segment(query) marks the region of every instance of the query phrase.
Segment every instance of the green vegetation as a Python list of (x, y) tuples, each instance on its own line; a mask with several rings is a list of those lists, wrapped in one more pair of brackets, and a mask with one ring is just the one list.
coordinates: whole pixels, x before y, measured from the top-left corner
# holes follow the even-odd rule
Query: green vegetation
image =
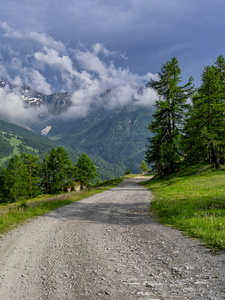
[(159, 81), (151, 79), (148, 86), (156, 91), (158, 95), (158, 99), (156, 102), (157, 111), (153, 116), (149, 129), (154, 135), (153, 137), (148, 139), (149, 144), (146, 153), (146, 160), (148, 164), (153, 163), (155, 164), (155, 169), (162, 174), (169, 174), (175, 171), (177, 162), (181, 155), (180, 151), (182, 122), (186, 116), (187, 104), (186, 102), (193, 92), (192, 79), (191, 77), (187, 84), (183, 86), (180, 85), (181, 79), (181, 71), (176, 58), (172, 58), (172, 60), (165, 63), (162, 67), (161, 72), (158, 73)]
[[(158, 92), (158, 99), (156, 103), (157, 109), (149, 126), (150, 131), (156, 135), (148, 139), (149, 143), (146, 153), (146, 160), (157, 172), (157, 176), (145, 184), (155, 193), (155, 199), (150, 207), (157, 214), (161, 222), (185, 231), (189, 235), (199, 238), (208, 246), (214, 250), (225, 249), (225, 190), (224, 179), (225, 171), (224, 167), (225, 161), (225, 62), (224, 56), (219, 56), (213, 65), (205, 67), (202, 76), (202, 82), (200, 87), (194, 91), (190, 81), (183, 87), (179, 87), (180, 77), (180, 70), (175, 58), (163, 65), (159, 77), (159, 81), (150, 80), (149, 86)], [(196, 165), (206, 164), (198, 174), (193, 174)], [(192, 105), (187, 103), (188, 96), (192, 101)]]
[(125, 175), (130, 175), (131, 173), (130, 169), (129, 168), (125, 171)]
[(182, 230), (187, 234), (195, 238), (200, 238), (203, 243), (214, 251), (220, 250), (225, 250), (225, 187), (224, 183), (225, 169), (224, 167), (221, 171), (217, 171), (209, 165), (205, 165), (202, 169), (197, 172), (196, 165), (184, 172), (179, 175), (173, 175), (166, 179), (161, 179), (156, 176), (152, 179), (142, 184), (149, 188), (155, 195), (154, 199), (151, 205), (151, 209), (158, 217), (160, 222), (166, 225), (170, 225), (178, 229)]
[[(214, 65), (205, 67), (202, 76), (202, 85), (195, 92), (191, 84), (193, 80), (190, 78), (188, 83), (182, 87), (179, 84), (181, 80), (180, 74), (181, 72), (176, 59), (174, 57), (170, 62), (166, 62), (158, 74), (160, 79), (159, 81), (151, 80), (149, 87), (153, 88), (158, 94), (158, 99), (156, 103), (157, 110), (149, 127), (150, 131), (154, 133), (154, 137), (148, 139), (149, 143), (146, 153), (146, 160), (148, 164), (153, 164), (154, 169), (163, 176), (170, 174), (178, 170), (179, 162), (184, 160), (188, 163), (196, 163), (207, 162), (215, 165), (218, 170), (225, 161), (225, 101), (225, 58), (220, 55)], [(186, 102), (189, 97), (192, 101), (192, 106)]]
[(147, 170), (149, 170), (147, 165), (145, 161), (142, 161), (141, 165), (140, 166), (141, 171), (142, 173), (147, 172), (149, 171)]
[(0, 167), (5, 165), (12, 157), (19, 154), (19, 146), (21, 143), (21, 141), (17, 138), (15, 137), (11, 134), (6, 134), (2, 132), (2, 136), (0, 132)]
[(61, 146), (56, 149), (54, 147), (49, 154), (50, 155), (46, 154), (42, 164), (41, 163), (40, 171), (41, 169), (40, 175), (41, 185), (45, 193), (54, 193), (58, 191), (64, 192), (65, 188), (72, 187), (74, 174), (74, 169), (70, 160), (68, 152)]
[[(61, 122), (58, 126), (52, 128), (48, 135), (51, 139), (55, 137), (62, 136), (62, 139), (56, 141), (62, 145), (72, 148), (77, 153), (87, 153), (90, 158), (92, 159), (96, 166), (102, 166), (102, 170), (97, 170), (99, 174), (106, 174), (108, 179), (110, 178), (122, 176), (127, 168), (130, 168), (132, 173), (138, 173), (140, 170), (139, 165), (145, 158), (146, 140), (149, 135), (148, 124), (150, 123), (152, 114), (155, 108), (139, 107), (136, 109), (126, 108), (114, 111), (108, 111), (100, 110), (91, 112), (87, 118), (77, 120)], [(108, 162), (108, 167), (104, 162), (103, 166), (103, 160)], [(98, 162), (95, 158), (99, 158)]]
[(15, 155), (19, 155), (23, 152), (37, 156), (42, 160), (46, 152), (50, 152), (51, 149), (57, 145), (46, 138), (24, 128), (1, 120), (0, 121), (0, 168), (5, 167), (11, 158), (12, 159)]
[(62, 192), (66, 190), (73, 190), (75, 186), (75, 180), (82, 184), (89, 186), (92, 181), (98, 176), (95, 166), (89, 157), (85, 154), (82, 155), (75, 167), (72, 166), (68, 152), (61, 146), (56, 149), (53, 147), (49, 154), (46, 153), (45, 157), (42, 163), (39, 163), (39, 158), (31, 154), (23, 153), (12, 158), (11, 158), (7, 166), (0, 171), (0, 203), (14, 202), (35, 197), (38, 195), (43, 193), (50, 194)]
[(41, 195), (33, 199), (16, 202), (12, 204), (8, 204), (0, 205), (0, 234), (4, 234), (10, 230), (17, 227), (25, 222), (31, 218), (39, 216), (47, 213), (60, 207), (64, 206), (91, 196), (95, 194), (100, 193), (113, 187), (119, 184), (122, 180), (122, 178), (117, 178), (109, 181), (103, 182), (94, 188), (83, 190), (79, 192), (73, 192), (65, 194), (59, 196)]
[[(46, 137), (39, 135), (32, 131), (22, 127), (0, 120), (0, 169), (7, 166), (10, 159), (12, 159), (15, 155), (19, 156), (22, 152), (33, 155), (40, 158), (40, 162), (45, 158), (45, 154), (50, 152), (52, 148), (56, 148), (63, 145), (60, 145), (55, 142), (51, 141)], [(100, 180), (105, 180), (121, 176), (123, 172), (119, 165), (115, 163), (108, 163), (102, 158), (95, 154), (89, 156), (94, 163), (100, 176)], [(83, 154), (82, 149), (77, 149), (80, 150), (76, 152), (69, 147), (67, 148), (65, 146), (72, 164), (75, 164), (79, 158)], [(71, 140), (71, 138), (67, 136), (66, 140)], [(63, 146), (67, 144), (64, 142)], [(59, 142), (63, 142), (60, 139)]]
[(95, 184), (94, 187), (100, 187), (109, 186), (107, 187), (111, 188), (116, 186), (123, 181), (123, 177), (118, 177), (120, 178), (112, 179), (99, 183)]
[(184, 150), (187, 156), (187, 160), (192, 162), (197, 161), (197, 162), (207, 160), (215, 165), (219, 171), (221, 164), (224, 164), (225, 160), (225, 120), (224, 116), (225, 112), (225, 104), (224, 100), (225, 92), (225, 59), (223, 56), (219, 56), (215, 64), (215, 65), (205, 67), (202, 76), (202, 84), (193, 97), (193, 104), (189, 112), (189, 117), (186, 122), (184, 133)]
[(98, 174), (95, 166), (91, 160), (86, 153), (83, 153), (79, 159), (75, 166), (75, 175), (77, 180), (83, 185), (89, 186), (89, 185), (94, 182), (92, 181), (100, 175)]

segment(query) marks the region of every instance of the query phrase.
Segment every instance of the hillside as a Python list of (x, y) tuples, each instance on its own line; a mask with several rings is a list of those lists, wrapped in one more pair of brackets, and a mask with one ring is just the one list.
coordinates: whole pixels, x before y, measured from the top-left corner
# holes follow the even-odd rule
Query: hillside
[[(39, 157), (42, 161), (45, 153), (49, 153), (53, 147), (56, 148), (60, 145), (52, 141), (47, 138), (27, 129), (4, 121), (0, 120), (0, 168), (4, 167), (13, 156), (19, 154), (23, 152), (29, 153)], [(116, 177), (120, 175), (122, 171), (118, 165), (109, 164), (105, 161), (99, 157), (95, 156), (90, 156), (97, 168), (101, 179), (108, 179), (112, 177)], [(74, 151), (68, 147), (66, 147), (67, 151), (69, 152), (69, 156), (73, 164), (77, 161), (78, 158), (82, 153)]]
[(7, 122), (0, 120), (0, 167), (4, 166), (4, 163), (8, 161), (12, 156), (18, 154), (22, 152), (30, 153), (34, 155), (38, 156), (42, 159), (45, 153), (50, 151), (56, 144), (46, 138), (39, 135), (27, 129)]
[(112, 111), (108, 112), (103, 110), (95, 111), (87, 117), (83, 119), (73, 120), (64, 120), (57, 118), (48, 121), (47, 125), (52, 128), (46, 135), (52, 140), (58, 143), (69, 146), (76, 152), (85, 152), (89, 155), (99, 156), (111, 164), (117, 164), (122, 168), (123, 172), (128, 168), (133, 172), (136, 173), (140, 172), (140, 165), (145, 157), (145, 146), (147, 139), (151, 134), (147, 127), (151, 121), (152, 109), (140, 108), (133, 111), (126, 109), (118, 111)]

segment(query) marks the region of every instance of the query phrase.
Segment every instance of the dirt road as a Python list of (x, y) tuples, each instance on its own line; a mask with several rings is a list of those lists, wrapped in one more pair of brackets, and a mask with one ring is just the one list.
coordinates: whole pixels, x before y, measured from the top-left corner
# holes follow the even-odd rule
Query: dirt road
[(76, 300), (85, 299), (114, 299), (118, 300), (135, 299), (225, 299), (225, 254), (214, 256), (198, 242), (183, 236), (180, 232), (157, 223), (149, 214), (149, 205), (152, 196), (150, 192), (138, 184), (139, 179), (130, 179), (123, 182), (117, 187), (111, 190), (62, 208), (47, 215), (39, 218), (13, 231), (0, 240), (0, 300), (38, 299), (59, 300), (70, 299)]

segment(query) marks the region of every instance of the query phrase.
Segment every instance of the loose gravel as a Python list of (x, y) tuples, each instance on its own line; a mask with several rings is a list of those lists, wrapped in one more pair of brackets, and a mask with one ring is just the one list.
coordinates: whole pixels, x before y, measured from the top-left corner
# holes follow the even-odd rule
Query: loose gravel
[(151, 300), (168, 299), (225, 299), (225, 254), (213, 255), (198, 241), (184, 236), (181, 232), (158, 223), (149, 213), (149, 207), (152, 197), (151, 192), (138, 184), (141, 178), (125, 180), (117, 187), (113, 189), (61, 208), (51, 213), (36, 219), (17, 229), (12, 231), (0, 240), (0, 299), (9, 300), (27, 299), (32, 300), (40, 299), (47, 300), (65, 299), (78, 300), (114, 299), (118, 300), (135, 299), (147, 299)]

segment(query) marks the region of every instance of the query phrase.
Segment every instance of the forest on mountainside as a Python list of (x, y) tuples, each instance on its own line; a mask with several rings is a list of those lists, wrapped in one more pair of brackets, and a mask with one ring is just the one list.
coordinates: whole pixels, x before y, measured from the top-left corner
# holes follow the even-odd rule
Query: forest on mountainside
[(123, 175), (125, 170), (128, 168), (134, 173), (138, 173), (140, 170), (140, 163), (145, 159), (146, 141), (151, 134), (148, 129), (148, 126), (151, 121), (151, 118), (154, 111), (154, 107), (143, 107), (133, 108), (127, 107), (119, 110), (105, 111), (103, 109), (91, 112), (88, 116), (82, 119), (72, 120), (64, 120), (54, 119), (51, 124), (52, 128), (48, 134), (48, 138), (74, 150), (75, 152), (80, 153), (84, 152), (91, 156), (100, 158), (106, 161), (113, 166), (116, 164), (118, 169), (122, 169), (120, 175)]

